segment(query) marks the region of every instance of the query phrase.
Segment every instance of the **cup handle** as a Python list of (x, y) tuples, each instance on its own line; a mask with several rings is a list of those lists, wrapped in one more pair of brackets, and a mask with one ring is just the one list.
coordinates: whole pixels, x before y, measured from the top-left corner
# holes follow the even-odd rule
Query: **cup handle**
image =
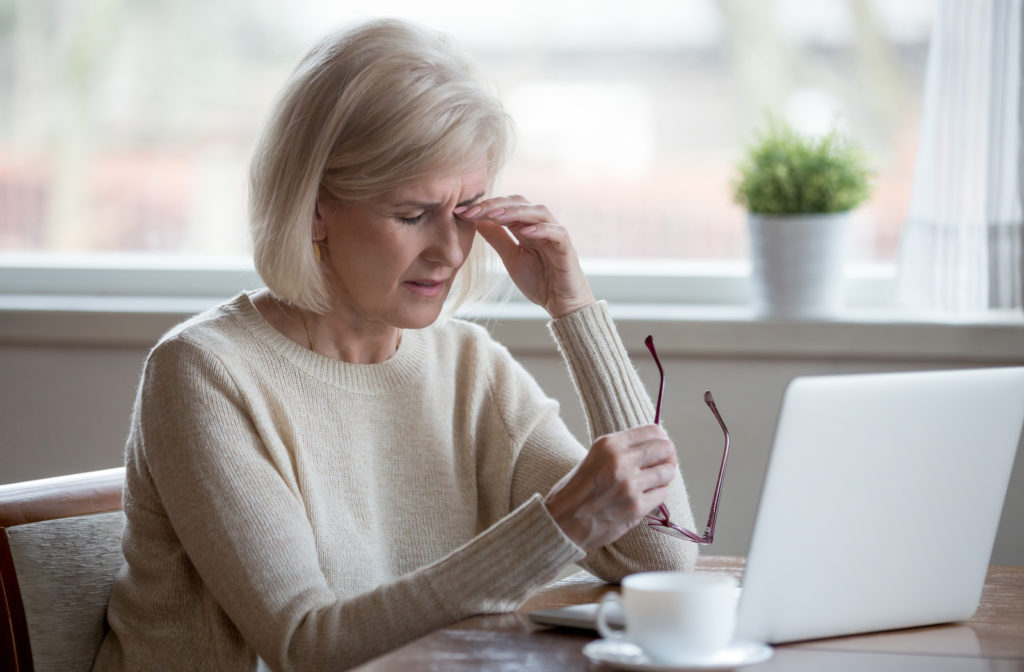
[(604, 595), (597, 608), (595, 619), (598, 632), (604, 639), (623, 641), (625, 640), (625, 630), (618, 630), (611, 627), (606, 620), (606, 608), (610, 603), (615, 602), (621, 607), (621, 599), (619, 593), (609, 592)]

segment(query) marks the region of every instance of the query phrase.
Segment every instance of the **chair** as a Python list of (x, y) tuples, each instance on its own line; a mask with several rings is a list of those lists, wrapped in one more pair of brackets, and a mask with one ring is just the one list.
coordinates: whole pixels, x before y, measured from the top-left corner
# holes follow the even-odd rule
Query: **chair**
[(105, 611), (112, 583), (124, 560), (120, 549), (125, 517), (120, 506), (125, 469), (118, 468), (0, 486), (0, 599), (5, 625), (0, 633), (0, 670), (19, 672), (72, 672), (89, 670), (106, 630)]

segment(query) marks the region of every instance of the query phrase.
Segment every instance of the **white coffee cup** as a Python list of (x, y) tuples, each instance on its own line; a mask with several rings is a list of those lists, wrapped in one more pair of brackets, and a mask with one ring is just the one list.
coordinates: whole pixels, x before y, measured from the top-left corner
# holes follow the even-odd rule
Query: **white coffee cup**
[[(669, 571), (633, 574), (625, 577), (620, 585), (622, 594), (606, 593), (599, 606), (596, 619), (598, 631), (606, 639), (630, 642), (640, 647), (654, 663), (685, 664), (707, 660), (727, 647), (734, 636), (739, 588), (735, 580), (730, 576)], [(625, 630), (616, 630), (609, 627), (606, 621), (608, 605), (620, 601), (625, 619)]]

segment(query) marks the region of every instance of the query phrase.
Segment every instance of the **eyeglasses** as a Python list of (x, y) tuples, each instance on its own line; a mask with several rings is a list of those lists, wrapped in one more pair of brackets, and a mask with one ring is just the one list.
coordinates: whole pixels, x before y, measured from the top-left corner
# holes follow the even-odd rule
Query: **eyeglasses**
[[(720, 415), (710, 391), (705, 391), (704, 400), (716, 418), (724, 434), (724, 446), (719, 473), (711, 505), (708, 521), (703, 535), (699, 535), (672, 522), (667, 507), (663, 504), (658, 507), (657, 511), (646, 515), (647, 525), (657, 531), (678, 538), (701, 544), (711, 544), (713, 540), (717, 512), (730, 444), (729, 433)], [(655, 349), (653, 336), (648, 335), (645, 340), (645, 345), (653, 357), (660, 374), (660, 381), (655, 413), (654, 423), (659, 425), (665, 381), (664, 371)]]

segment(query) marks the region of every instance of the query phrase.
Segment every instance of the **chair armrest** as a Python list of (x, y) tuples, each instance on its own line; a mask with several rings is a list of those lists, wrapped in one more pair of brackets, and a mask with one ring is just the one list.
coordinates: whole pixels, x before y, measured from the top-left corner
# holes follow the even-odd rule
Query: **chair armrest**
[(118, 510), (122, 508), (122, 497), (124, 477), (124, 467), (4, 485), (0, 485), (0, 528), (59, 518)]

